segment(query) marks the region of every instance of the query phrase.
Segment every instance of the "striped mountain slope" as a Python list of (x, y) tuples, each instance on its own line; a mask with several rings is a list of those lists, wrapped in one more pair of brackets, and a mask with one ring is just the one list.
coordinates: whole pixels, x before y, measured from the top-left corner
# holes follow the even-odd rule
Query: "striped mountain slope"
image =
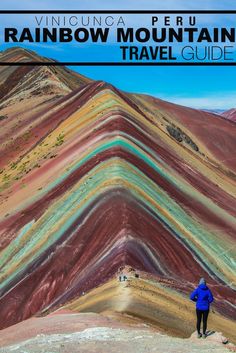
[[(217, 312), (227, 320), (235, 319), (236, 227), (236, 159), (233, 152), (236, 147), (236, 124), (210, 113), (175, 105), (149, 96), (125, 93), (102, 81), (92, 81), (64, 69), (46, 68), (49, 78), (39, 79), (41, 67), (36, 66), (32, 71), (21, 77), (2, 99), (1, 116), (1, 164), (0, 179), (1, 187), (0, 206), (0, 327), (4, 328), (37, 314), (53, 311), (77, 300), (86, 293), (108, 283), (117, 276), (120, 267), (129, 266), (154, 278), (157, 283), (165, 280), (174, 293), (167, 301), (166, 308), (174, 316), (170, 302), (181, 295), (186, 302), (188, 293), (196, 284), (200, 276), (204, 276), (215, 295)], [(9, 67), (1, 68), (0, 79), (3, 85), (12, 84), (10, 79), (4, 81)], [(20, 60), (25, 51), (11, 52), (12, 60)], [(138, 316), (141, 305), (135, 308), (131, 305), (128, 313)], [(53, 94), (50, 100), (46, 87), (51, 87)], [(169, 324), (176, 333), (182, 331), (171, 324), (171, 319)], [(143, 296), (143, 303), (148, 306), (148, 300)], [(37, 96), (32, 90), (36, 84)], [(142, 294), (141, 286), (138, 290)]]

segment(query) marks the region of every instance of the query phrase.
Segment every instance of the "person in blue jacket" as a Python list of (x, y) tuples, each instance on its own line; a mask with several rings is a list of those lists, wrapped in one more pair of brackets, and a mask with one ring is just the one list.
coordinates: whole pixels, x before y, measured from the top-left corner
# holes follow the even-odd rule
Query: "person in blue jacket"
[[(201, 278), (198, 286), (190, 295), (190, 299), (195, 302), (196, 302), (197, 328), (198, 338), (202, 338), (200, 337), (206, 338), (207, 320), (209, 312), (210, 305), (213, 301), (214, 299), (212, 293), (208, 287), (206, 285), (206, 280), (203, 278)], [(203, 318), (203, 336), (200, 331), (201, 323), (201, 322)]]

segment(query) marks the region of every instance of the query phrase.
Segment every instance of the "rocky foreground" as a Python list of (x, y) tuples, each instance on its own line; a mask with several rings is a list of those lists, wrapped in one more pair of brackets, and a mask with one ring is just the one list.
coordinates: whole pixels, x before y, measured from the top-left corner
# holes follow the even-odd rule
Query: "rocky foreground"
[(133, 353), (161, 353), (165, 352), (172, 353), (191, 353), (198, 352), (205, 353), (209, 352), (220, 353), (226, 353), (230, 351), (236, 351), (235, 346), (227, 341), (219, 332), (209, 331), (207, 339), (198, 339), (195, 332), (187, 339), (168, 336), (155, 330), (151, 325), (144, 324), (126, 315), (103, 315), (88, 313), (75, 314), (68, 312), (62, 312), (43, 318), (33, 318), (0, 332), (0, 344), (5, 347), (0, 349), (0, 353), (73, 353), (77, 352), (84, 353), (122, 353), (126, 352)]

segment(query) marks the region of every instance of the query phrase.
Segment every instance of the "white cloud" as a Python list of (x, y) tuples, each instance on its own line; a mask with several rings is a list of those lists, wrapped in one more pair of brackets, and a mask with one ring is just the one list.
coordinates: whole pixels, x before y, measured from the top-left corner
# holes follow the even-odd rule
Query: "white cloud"
[(176, 97), (170, 96), (166, 96), (160, 97), (160, 95), (159, 94), (158, 98), (177, 104), (194, 108), (201, 109), (221, 109), (225, 110), (229, 109), (234, 108), (236, 107), (236, 92), (231, 92), (227, 95), (225, 92), (223, 95), (214, 95), (198, 97), (192, 97), (174, 96)]

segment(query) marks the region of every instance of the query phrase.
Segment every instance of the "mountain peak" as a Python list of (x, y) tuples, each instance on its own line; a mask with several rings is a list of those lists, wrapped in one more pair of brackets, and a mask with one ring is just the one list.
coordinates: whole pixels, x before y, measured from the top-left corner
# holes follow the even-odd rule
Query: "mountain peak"
[(222, 112), (222, 116), (229, 120), (236, 122), (236, 108), (232, 108), (228, 110), (223, 113)]
[(0, 52), (0, 58), (1, 62), (15, 62), (15, 61), (19, 62), (40, 61), (45, 61), (45, 58), (42, 57), (34, 52), (34, 51), (20, 47), (12, 47)]

